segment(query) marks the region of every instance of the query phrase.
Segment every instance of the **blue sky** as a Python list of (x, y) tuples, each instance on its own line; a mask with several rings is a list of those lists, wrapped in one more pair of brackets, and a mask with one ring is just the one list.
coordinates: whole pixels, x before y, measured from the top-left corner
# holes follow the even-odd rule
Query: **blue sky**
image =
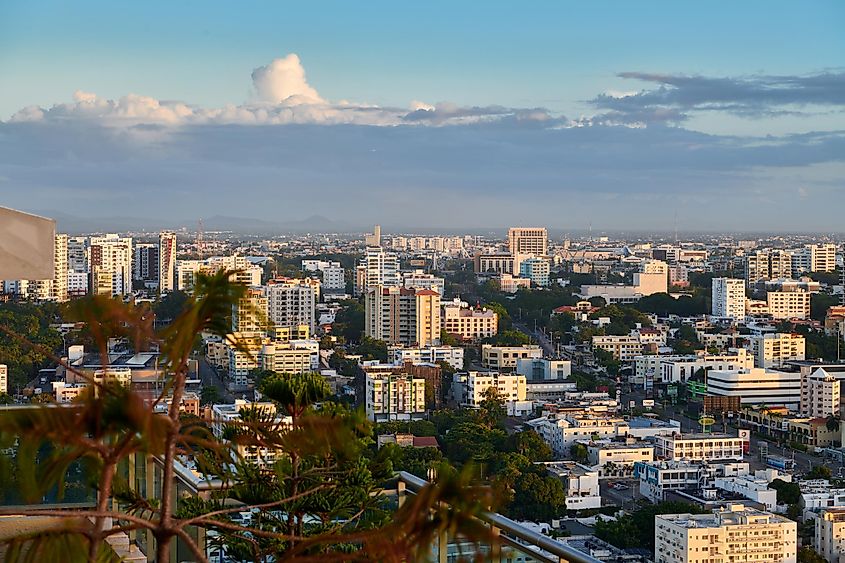
[[(116, 204), (131, 190), (185, 192), (175, 209), (154, 211), (176, 220), (215, 213), (290, 219), (324, 207), (301, 195), (312, 189), (342, 203), (327, 216), (357, 211), (363, 222), (378, 219), (372, 203), (395, 201), (383, 211), (405, 222), (403, 202), (430, 193), (487, 209), (486, 226), (506, 225), (511, 219), (557, 220), (548, 206), (606, 206), (606, 228), (646, 226), (656, 218), (652, 204), (642, 204), (643, 217), (633, 218), (613, 201), (672, 197), (690, 209), (691, 228), (709, 226), (691, 211), (702, 205), (702, 195), (741, 191), (747, 205), (764, 205), (787, 218), (795, 193), (805, 214), (783, 228), (842, 227), (829, 203), (843, 204), (841, 136), (845, 128), (842, 94), (845, 60), (845, 3), (839, 2), (471, 2), (398, 3), (394, 2), (142, 2), (28, 2), (8, 0), (0, 6), (0, 144), (0, 192), (11, 205), (100, 216), (117, 213)], [(260, 198), (284, 198), (289, 205), (276, 211), (242, 202), (240, 209), (193, 202), (198, 191), (211, 190), (222, 199), (228, 178), (253, 178), (245, 188)], [(191, 109), (166, 117), (117, 102), (131, 93), (159, 102), (180, 101)], [(362, 159), (340, 144), (345, 138), (383, 152), (396, 140), (402, 150), (352, 175)], [(297, 90), (270, 65), (276, 59), (288, 61), (280, 72), (306, 73), (299, 82), (317, 97), (308, 102), (276, 99)], [(701, 146), (686, 168), (663, 165), (662, 155)], [(510, 167), (488, 177), (480, 152), (491, 147)], [(759, 138), (777, 137), (778, 158), (760, 154)], [(534, 190), (537, 207), (509, 198), (515, 189)], [(713, 228), (742, 228), (746, 213), (714, 223)], [(218, 108), (250, 108), (248, 117), (218, 116)], [(307, 139), (293, 148), (274, 143), (295, 133)], [(269, 85), (263, 92), (251, 74), (262, 66)], [(33, 154), (11, 156), (26, 141), (40, 148)], [(272, 104), (270, 122), (254, 110), (255, 104)], [(208, 166), (218, 166), (228, 165), (209, 186)], [(441, 213), (433, 220), (446, 226), (461, 216)], [(566, 153), (583, 155), (565, 168), (557, 164)], [(131, 170), (139, 161), (147, 179), (140, 185)], [(602, 128), (579, 138), (575, 125)], [(288, 169), (276, 166), (291, 154), (297, 152)], [(80, 148), (79, 138), (104, 145)], [(214, 111), (214, 117), (194, 115), (196, 109)], [(373, 118), (373, 105), (390, 110)], [(454, 149), (446, 156), (437, 149), (445, 143)], [(482, 196), (474, 186), (491, 186)], [(296, 52), (298, 63), (284, 58)], [(526, 156), (548, 153), (544, 160)]]

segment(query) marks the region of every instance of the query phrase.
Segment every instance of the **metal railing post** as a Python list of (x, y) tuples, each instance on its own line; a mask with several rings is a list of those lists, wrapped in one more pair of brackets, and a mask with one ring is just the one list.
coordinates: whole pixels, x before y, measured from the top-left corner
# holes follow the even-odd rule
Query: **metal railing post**
[(438, 555), (437, 559), (438, 563), (447, 563), (448, 547), (448, 533), (445, 531), (440, 531), (438, 538)]
[(490, 559), (491, 563), (502, 563), (502, 550), (500, 540), (501, 530), (495, 526), (491, 526), (491, 544)]
[(406, 499), (406, 486), (405, 482), (401, 480), (397, 480), (397, 494), (398, 508), (402, 507)]

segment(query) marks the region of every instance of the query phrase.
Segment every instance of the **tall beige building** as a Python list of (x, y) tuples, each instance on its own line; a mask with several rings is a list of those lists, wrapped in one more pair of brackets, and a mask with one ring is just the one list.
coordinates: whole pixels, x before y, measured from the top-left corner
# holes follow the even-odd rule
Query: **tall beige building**
[(753, 286), (757, 281), (782, 278), (791, 278), (793, 270), (792, 263), (792, 254), (789, 250), (771, 249), (760, 250), (750, 254), (746, 257), (746, 282), (749, 286)]
[(841, 400), (840, 392), (841, 381), (822, 368), (819, 368), (807, 375), (802, 374), (801, 381), (800, 415), (811, 418), (826, 418), (830, 416), (839, 416)]
[(513, 260), (513, 265), (510, 273), (516, 273), (520, 271), (520, 266), (523, 261), (531, 257), (540, 257), (547, 256), (548, 252), (548, 234), (546, 228), (530, 227), (511, 227), (508, 232), (508, 244), (509, 252)]
[(128, 237), (121, 237), (115, 234), (108, 234), (102, 237), (91, 237), (90, 244), (91, 292), (95, 294), (118, 295), (125, 295), (132, 292), (132, 274), (133, 240)]
[(845, 556), (845, 509), (840, 508), (824, 509), (819, 516), (815, 518), (815, 526), (814, 549), (820, 555), (827, 561), (834, 562), (842, 561)]
[(711, 514), (668, 514), (655, 516), (655, 563), (719, 563), (724, 562), (795, 563), (797, 559), (797, 523), (785, 517), (747, 507), (741, 504), (732, 504), (716, 510)]
[(410, 346), (427, 346), (439, 344), (441, 323), (440, 308), (440, 295), (434, 291), (424, 289), (420, 290), (398, 287), (387, 287), (379, 285), (369, 289), (365, 298), (365, 334), (369, 337), (385, 341), (391, 344)]
[(254, 336), (261, 335), (267, 332), (268, 328), (267, 316), (268, 300), (262, 287), (248, 287), (244, 294), (232, 308), (232, 332), (241, 334), (245, 336)]
[(159, 290), (162, 293), (172, 292), (176, 286), (175, 273), (177, 242), (175, 233), (168, 231), (162, 231), (159, 236), (158, 264), (159, 268), (158, 276)]
[(774, 319), (788, 319), (792, 318), (805, 319), (810, 317), (810, 292), (799, 288), (789, 291), (769, 291), (767, 294), (767, 310), (769, 315)]
[(312, 335), (315, 331), (316, 307), (317, 298), (319, 293), (319, 282), (310, 278), (278, 278), (269, 280), (265, 288), (267, 299), (267, 315), (271, 323), (277, 327), (284, 328), (292, 328), (306, 325)]

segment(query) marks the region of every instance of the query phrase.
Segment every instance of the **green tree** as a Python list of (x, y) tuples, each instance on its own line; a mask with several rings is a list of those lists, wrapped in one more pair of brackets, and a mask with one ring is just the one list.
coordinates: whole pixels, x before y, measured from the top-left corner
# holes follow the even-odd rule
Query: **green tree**
[[(90, 381), (90, 388), (73, 405), (62, 408), (35, 405), (24, 409), (6, 409), (0, 412), (0, 450), (17, 444), (14, 466), (0, 459), (0, 490), (9, 490), (12, 480), (29, 502), (40, 502), (46, 491), (58, 486), (74, 463), (83, 463), (99, 494), (94, 509), (73, 509), (62, 513), (68, 525), (52, 528), (48, 534), (25, 532), (0, 539), (7, 561), (33, 556), (46, 561), (113, 560), (104, 540), (125, 530), (124, 524), (147, 536), (156, 561), (168, 563), (173, 539), (178, 539), (194, 561), (207, 561), (189, 530), (213, 531), (231, 552), (250, 560), (276, 560), (306, 557), (316, 560), (341, 560), (353, 548), (359, 557), (374, 560), (418, 560), (426, 556), (435, 538), (449, 530), (471, 542), (490, 541), (490, 535), (472, 523), (482, 510), (490, 510), (493, 495), (470, 484), (470, 473), (438, 468), (438, 481), (418, 492), (390, 518), (384, 511), (386, 499), (380, 492), (380, 483), (389, 476), (390, 460), (368, 457), (372, 428), (363, 414), (327, 400), (328, 389), (319, 374), (271, 374), (260, 383), (261, 390), (277, 407), (242, 409), (240, 420), (228, 424), (221, 441), (200, 421), (179, 413), (194, 344), (201, 332), (229, 339), (228, 314), (241, 297), (244, 288), (229, 281), (230, 272), (223, 271), (211, 276), (198, 275), (193, 295), (166, 329), (155, 331), (149, 309), (98, 296), (72, 303), (73, 320), (86, 323), (102, 350), (111, 337), (126, 338), (137, 351), (152, 343), (160, 345), (165, 386), (155, 404), (169, 404), (165, 415), (132, 389), (112, 382)], [(177, 455), (193, 456), (197, 471), (228, 484), (208, 498), (187, 498), (176, 492)], [(159, 486), (144, 493), (126, 480), (122, 469), (136, 457), (160, 459)], [(271, 465), (257, 465), (245, 452), (272, 451), (278, 461)], [(5, 515), (51, 515), (49, 508), (6, 508)], [(253, 515), (252, 524), (245, 526), (231, 517), (242, 510)]]
[(220, 403), (222, 397), (220, 393), (218, 388), (210, 385), (207, 385), (202, 387), (201, 394), (201, 404), (204, 405), (215, 404)]
[(547, 443), (533, 429), (514, 433), (508, 437), (508, 449), (524, 456), (532, 462), (537, 462), (548, 461), (552, 459), (553, 452)]
[(506, 415), (505, 401), (503, 396), (499, 392), (497, 388), (491, 386), (482, 393), (482, 399), (479, 405), (479, 412), (481, 416), (481, 420), (490, 428), (499, 426)]
[(509, 329), (512, 324), (511, 316), (505, 306), (498, 302), (489, 302), (484, 304), (484, 307), (497, 313), (498, 317), (498, 327), (500, 332)]
[(336, 314), (332, 332), (336, 335), (342, 336), (348, 342), (358, 342), (361, 338), (364, 332), (365, 316), (363, 304), (358, 300), (346, 300), (339, 303), (342, 307)]
[(615, 521), (598, 518), (595, 527), (595, 536), (623, 549), (635, 547), (643, 547), (647, 549), (654, 549), (655, 516), (663, 514), (701, 514), (706, 511), (696, 505), (680, 502), (671, 501), (660, 503), (656, 505), (651, 504), (643, 506), (632, 512), (618, 517)]
[(797, 558), (797, 563), (826, 563), (826, 560), (817, 552), (813, 548), (809, 546), (804, 546), (798, 551)]
[(588, 452), (586, 446), (577, 443), (570, 447), (570, 454), (573, 459), (579, 462), (585, 462), (588, 456)]
[(365, 336), (363, 336), (360, 341), (359, 345), (357, 346), (356, 351), (365, 360), (375, 360), (386, 361), (388, 354), (388, 347), (386, 342)]
[(769, 488), (777, 490), (777, 500), (778, 504), (788, 504), (786, 505), (797, 504), (800, 500), (800, 489), (797, 483), (793, 482), (786, 482), (780, 479), (775, 479), (769, 484)]
[(491, 344), (495, 346), (522, 346), (530, 343), (530, 337), (524, 333), (517, 330), (503, 330), (495, 335), (484, 340), (484, 343)]
[(529, 470), (518, 477), (514, 485), (514, 496), (513, 501), (508, 508), (508, 512), (511, 517), (520, 520), (531, 520), (539, 522), (546, 522), (565, 514), (565, 503), (566, 497), (563, 483), (556, 477), (539, 473), (545, 470)]
[(440, 340), (442, 345), (447, 346), (457, 346), (459, 343), (458, 339), (454, 334), (448, 333), (445, 329), (441, 329)]
[(828, 466), (824, 465), (815, 465), (806, 475), (806, 479), (824, 479), (829, 480), (832, 476), (832, 470)]

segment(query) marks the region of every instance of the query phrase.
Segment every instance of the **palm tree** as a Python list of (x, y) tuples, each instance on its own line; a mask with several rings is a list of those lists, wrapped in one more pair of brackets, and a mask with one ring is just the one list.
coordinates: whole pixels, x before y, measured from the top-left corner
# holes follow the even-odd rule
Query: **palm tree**
[[(70, 406), (40, 405), (0, 412), (0, 447), (17, 445), (15, 485), (29, 502), (36, 503), (53, 487), (61, 487), (70, 464), (84, 462), (96, 483), (97, 501), (94, 509), (56, 510), (34, 507), (6, 507), (3, 515), (60, 517), (62, 527), (3, 539), (5, 560), (90, 561), (114, 560), (106, 539), (129, 530), (148, 533), (158, 562), (168, 563), (173, 539), (177, 538), (200, 563), (207, 558), (188, 530), (214, 531), (236, 549), (244, 548), (250, 559), (283, 561), (295, 559), (404, 561), (421, 559), (440, 534), (454, 533), (473, 543), (493, 539), (473, 518), (491, 506), (491, 491), (470, 484), (468, 474), (444, 468), (438, 471), (438, 481), (424, 488), (390, 518), (377, 517), (384, 504), (377, 485), (390, 469), (361, 456), (373, 429), (361, 412), (350, 412), (327, 401), (318, 412), (316, 405), (328, 397), (328, 388), (318, 374), (270, 375), (262, 383), (262, 391), (291, 417), (291, 425), (260, 412), (244, 412), (240, 424), (224, 430), (224, 439), (217, 438), (201, 421), (184, 419), (180, 413), (191, 355), (201, 333), (217, 335), (247, 354), (249, 350), (231, 336), (229, 316), (245, 289), (229, 280), (232, 273), (223, 271), (210, 276), (198, 275), (193, 295), (168, 327), (156, 332), (150, 309), (99, 296), (73, 303), (68, 313), (86, 324), (107, 366), (109, 337), (127, 338), (138, 352), (157, 344), (161, 350), (164, 390), (151, 402), (129, 387), (95, 379), (67, 364), (66, 369), (89, 382), (88, 391)], [(192, 456), (207, 475), (216, 475), (226, 486), (209, 499), (177, 497), (175, 473), (176, 456)], [(123, 478), (118, 466), (134, 462), (135, 456), (161, 460), (160, 490), (148, 490), (146, 497)], [(241, 457), (239, 447), (268, 449), (278, 453), (276, 464), (262, 467)], [(231, 520), (231, 514), (248, 511), (259, 521), (252, 526)], [(310, 514), (326, 525), (305, 528), (302, 524)], [(0, 488), (12, 486), (7, 471), (0, 471)], [(4, 458), (0, 458), (0, 470), (10, 469)], [(169, 403), (163, 415), (156, 406)]]

